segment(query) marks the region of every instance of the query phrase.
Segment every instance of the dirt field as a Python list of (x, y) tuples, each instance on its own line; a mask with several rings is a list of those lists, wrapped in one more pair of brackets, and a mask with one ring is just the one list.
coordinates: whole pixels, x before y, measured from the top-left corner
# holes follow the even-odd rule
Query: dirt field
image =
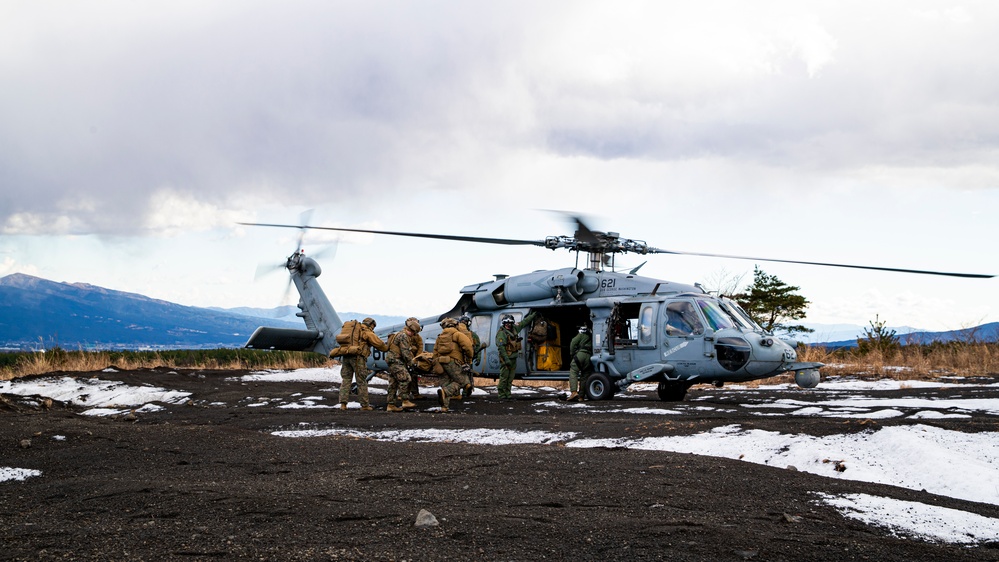
[[(493, 392), (455, 403), (447, 415), (436, 411), (436, 400), (420, 400), (418, 412), (385, 413), (383, 395), (372, 395), (377, 411), (335, 410), (336, 388), (321, 382), (254, 382), (239, 378), (247, 373), (151, 371), (91, 373), (85, 376), (192, 393), (187, 401), (154, 411), (104, 416), (82, 415), (87, 407), (8, 394), (0, 401), (0, 465), (40, 471), (40, 476), (0, 482), (0, 560), (170, 560), (237, 559), (272, 560), (878, 560), (999, 560), (995, 545), (959, 546), (895, 537), (887, 530), (852, 520), (816, 500), (816, 493), (865, 493), (999, 517), (999, 507), (899, 487), (830, 478), (792, 469), (700, 455), (610, 447), (574, 448), (564, 442), (492, 445), (479, 442), (384, 441), (357, 435), (320, 433), (333, 428), (382, 433), (392, 430), (455, 430), (450, 435), (497, 430), (573, 433), (579, 438), (664, 437), (690, 435), (729, 425), (821, 436), (914, 422), (905, 417), (882, 420), (795, 416), (761, 416), (739, 405), (749, 400), (808, 399), (818, 394), (788, 390), (693, 389), (682, 405), (661, 403), (651, 391), (576, 408), (554, 408), (558, 393), (540, 388), (511, 401), (499, 401)], [(997, 431), (999, 417), (977, 412), (970, 418), (920, 421), (962, 432)], [(998, 398), (997, 388), (900, 390), (895, 395), (929, 398), (960, 395)], [(435, 515), (438, 526), (414, 526), (421, 509)], [(679, 414), (635, 413), (640, 407), (675, 409)], [(292, 438), (274, 432), (314, 430), (317, 435)]]

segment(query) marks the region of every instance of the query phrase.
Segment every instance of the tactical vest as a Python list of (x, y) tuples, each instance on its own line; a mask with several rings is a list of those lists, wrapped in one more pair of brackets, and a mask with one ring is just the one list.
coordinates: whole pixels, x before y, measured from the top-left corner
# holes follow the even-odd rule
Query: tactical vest
[(447, 328), (436, 338), (434, 349), (434, 355), (441, 356), (450, 356), (455, 349), (454, 337), (453, 334), (457, 331), (453, 328)]
[(507, 334), (507, 336), (505, 345), (508, 355), (512, 355), (520, 351), (522, 347), (521, 341), (518, 341), (518, 334), (515, 332), (509, 330), (503, 329)]

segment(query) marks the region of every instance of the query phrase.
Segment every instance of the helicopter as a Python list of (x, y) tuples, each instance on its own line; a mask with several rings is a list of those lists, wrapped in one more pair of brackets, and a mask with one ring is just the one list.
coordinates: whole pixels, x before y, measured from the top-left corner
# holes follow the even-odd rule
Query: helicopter
[[(710, 294), (699, 283), (687, 284), (640, 276), (636, 267), (623, 273), (615, 270), (615, 258), (620, 254), (666, 254), (702, 256), (970, 278), (993, 278), (989, 275), (787, 260), (675, 251), (653, 247), (643, 241), (622, 238), (619, 233), (593, 230), (575, 216), (576, 230), (572, 236), (560, 235), (530, 240), (283, 224), (244, 223), (240, 225), (371, 234), (493, 244), (531, 246), (577, 253), (575, 266), (510, 276), (497, 275), (492, 279), (464, 286), (455, 305), (439, 315), (420, 319), (425, 351), (431, 351), (444, 319), (471, 316), (471, 328), (487, 346), (478, 377), (498, 378), (501, 359), (494, 338), (506, 316), (518, 323), (533, 311), (546, 325), (539, 338), (524, 337), (532, 328), (526, 325), (520, 335), (528, 343), (518, 360), (515, 378), (523, 380), (568, 380), (569, 344), (577, 329), (584, 326), (592, 332), (593, 353), (591, 360), (593, 369), (580, 393), (593, 400), (606, 400), (635, 383), (657, 383), (657, 395), (661, 401), (682, 401), (690, 387), (697, 384), (725, 385), (791, 374), (799, 388), (814, 388), (819, 384), (822, 363), (797, 361), (797, 342), (764, 330), (739, 304), (726, 296)], [(246, 348), (309, 351), (328, 355), (337, 345), (334, 339), (344, 324), (316, 280), (322, 272), (318, 263), (303, 252), (300, 245), (283, 263), (300, 296), (297, 315), (304, 320), (307, 330), (259, 327), (245, 344)], [(373, 371), (386, 369), (384, 353), (374, 349), (367, 366)], [(403, 328), (403, 323), (374, 330), (381, 339)], [(580, 254), (585, 254), (585, 263), (580, 267)]]

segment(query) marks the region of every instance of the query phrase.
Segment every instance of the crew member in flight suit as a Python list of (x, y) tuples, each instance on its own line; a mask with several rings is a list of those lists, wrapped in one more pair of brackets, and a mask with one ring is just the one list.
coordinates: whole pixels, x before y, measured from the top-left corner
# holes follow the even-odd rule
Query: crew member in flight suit
[(517, 358), (522, 347), (521, 338), (518, 334), (524, 327), (532, 322), (537, 313), (531, 312), (519, 323), (515, 323), (513, 316), (508, 314), (503, 316), (501, 322), (501, 328), (497, 334), (495, 340), (499, 355), (500, 363), (500, 373), (497, 385), (498, 398), (505, 399), (512, 399), (512, 385), (515, 373)]
[[(570, 342), (570, 355), (571, 359), (569, 373), (569, 386), (570, 394), (566, 400), (570, 401), (581, 401), (585, 395), (585, 384), (587, 376), (592, 370), (591, 358), (592, 354), (592, 338), (587, 325), (583, 324), (579, 327), (579, 332)], [(577, 392), (578, 388), (583, 392)]]

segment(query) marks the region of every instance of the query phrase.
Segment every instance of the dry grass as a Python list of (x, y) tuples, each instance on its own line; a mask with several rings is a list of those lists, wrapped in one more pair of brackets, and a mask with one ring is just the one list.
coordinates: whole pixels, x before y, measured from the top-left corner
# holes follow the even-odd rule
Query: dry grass
[(108, 351), (93, 352), (53, 349), (49, 351), (0, 355), (0, 381), (26, 376), (57, 372), (94, 372), (113, 367), (120, 370), (159, 368), (219, 370), (274, 369), (295, 369), (328, 365), (330, 360), (320, 355), (291, 352), (273, 352), (239, 349), (152, 351), (142, 352), (120, 351), (116, 352)]
[[(167, 368), (219, 370), (277, 369), (287, 370), (331, 365), (329, 359), (318, 354), (237, 349), (130, 352), (91, 352), (54, 349), (46, 352), (0, 354), (0, 380), (56, 372), (91, 372), (113, 367), (123, 370), (163, 367)], [(999, 343), (980, 343), (952, 342), (946, 344), (910, 345), (885, 353), (876, 350), (862, 355), (855, 350), (831, 350), (820, 347), (801, 347), (797, 359), (804, 362), (820, 362), (826, 365), (822, 370), (824, 376), (849, 375), (867, 378), (888, 378), (900, 380), (923, 380), (946, 376), (981, 376), (999, 373)], [(518, 386), (567, 388), (567, 381), (514, 381)], [(495, 384), (492, 378), (476, 378), (476, 386), (486, 386)], [(785, 381), (786, 377), (756, 381), (750, 385)]]
[(903, 380), (913, 380), (932, 379), (941, 376), (979, 376), (999, 373), (999, 343), (981, 343), (951, 342), (946, 344), (938, 343), (927, 345), (909, 345), (885, 352), (876, 349), (862, 355), (855, 350), (838, 350), (832, 351), (819, 347), (807, 347), (799, 350), (799, 360), (824, 362), (827, 366), (822, 369), (824, 375), (846, 374)]

